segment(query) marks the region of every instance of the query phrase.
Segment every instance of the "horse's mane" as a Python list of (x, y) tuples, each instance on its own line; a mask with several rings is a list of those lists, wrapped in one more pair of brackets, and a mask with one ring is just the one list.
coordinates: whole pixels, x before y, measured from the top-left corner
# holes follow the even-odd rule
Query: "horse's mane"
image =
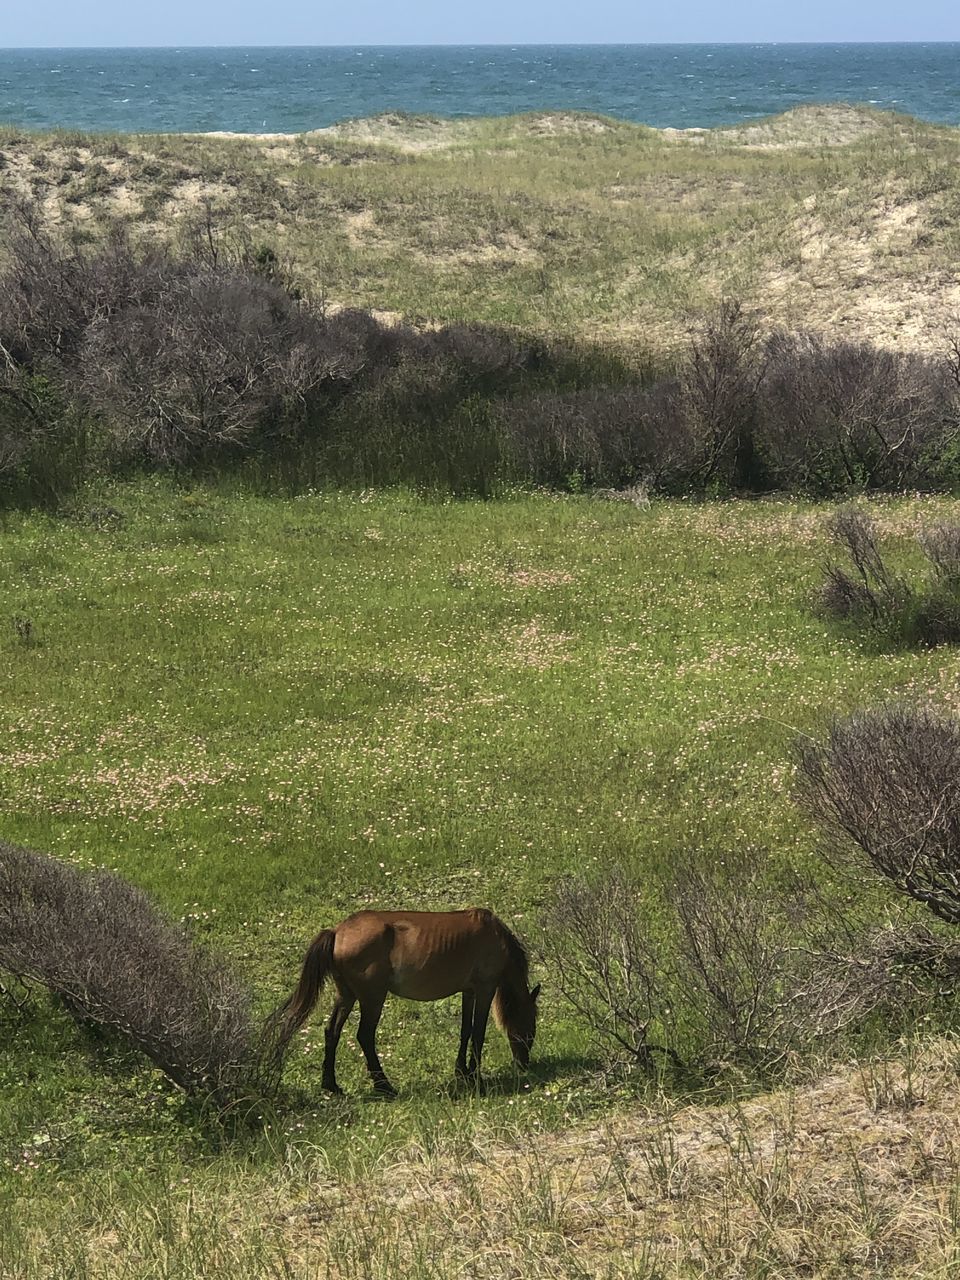
[(511, 967), (517, 971), (517, 975), (526, 983), (529, 975), (529, 957), (526, 948), (508, 926), (499, 917), (493, 916), (499, 934), (506, 947), (510, 959)]
[(506, 948), (509, 960), (496, 991), (493, 1006), (494, 1015), (499, 1026), (509, 1033), (515, 1024), (522, 1000), (526, 1002), (528, 987), (529, 963), (528, 952), (522, 943), (503, 921), (495, 916), (494, 920), (498, 934)]

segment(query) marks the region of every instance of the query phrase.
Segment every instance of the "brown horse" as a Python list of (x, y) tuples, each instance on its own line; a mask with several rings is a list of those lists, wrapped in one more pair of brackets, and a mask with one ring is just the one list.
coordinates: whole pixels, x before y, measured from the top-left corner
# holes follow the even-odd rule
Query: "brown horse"
[(340, 1094), (335, 1072), (336, 1053), (343, 1027), (356, 1002), (361, 1006), (358, 1039), (375, 1089), (382, 1094), (395, 1094), (376, 1053), (376, 1032), (387, 993), (418, 1001), (434, 1001), (462, 992), (461, 1038), (455, 1073), (469, 1079), (478, 1078), (488, 1016), (492, 1004), (496, 1021), (506, 1035), (516, 1064), (525, 1069), (535, 1037), (539, 985), (528, 990), (528, 956), (523, 946), (506, 925), (487, 909), (445, 912), (361, 911), (316, 936), (306, 954), (299, 982), (292, 996), (269, 1019), (264, 1033), (279, 1064), (294, 1033), (302, 1026), (316, 1003), (326, 978), (330, 976), (338, 993), (326, 1027), (322, 1087)]

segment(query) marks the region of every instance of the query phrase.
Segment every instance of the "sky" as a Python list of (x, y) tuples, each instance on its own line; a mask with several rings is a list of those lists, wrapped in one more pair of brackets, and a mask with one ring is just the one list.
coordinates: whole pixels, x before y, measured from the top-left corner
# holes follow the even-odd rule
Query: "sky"
[(960, 40), (960, 0), (806, 0), (801, 4), (778, 5), (774, 0), (672, 0), (589, 0), (483, 0), (477, 5), (458, 0), (207, 0), (163, 0), (158, 4), (139, 5), (135, 0), (0, 0), (0, 47), (256, 45), (583, 43)]

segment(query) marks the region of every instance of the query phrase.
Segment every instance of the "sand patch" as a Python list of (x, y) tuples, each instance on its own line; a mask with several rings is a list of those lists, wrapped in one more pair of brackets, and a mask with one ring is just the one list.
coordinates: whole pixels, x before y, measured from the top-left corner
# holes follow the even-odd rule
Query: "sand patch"
[(400, 113), (386, 113), (378, 116), (343, 122), (313, 131), (307, 136), (311, 138), (328, 137), (369, 145), (386, 145), (401, 151), (415, 154), (444, 148), (453, 142), (458, 132), (457, 122), (426, 116), (407, 115)]
[(454, 1138), (411, 1149), (359, 1185), (320, 1168), (297, 1186), (292, 1180), (270, 1214), (295, 1262), (337, 1259), (349, 1240), (364, 1237), (367, 1274), (387, 1273), (394, 1257), (427, 1250), (434, 1275), (463, 1274), (462, 1262), (471, 1259), (469, 1274), (484, 1277), (525, 1276), (534, 1278), (639, 1274), (635, 1264), (666, 1280), (703, 1276), (734, 1280), (765, 1275), (841, 1280), (853, 1275), (944, 1276), (955, 1274), (960, 1107), (955, 1044), (936, 1040), (915, 1054), (909, 1063), (877, 1062), (838, 1072), (814, 1084), (721, 1107), (639, 1107), (564, 1130), (467, 1145)]
[(516, 265), (537, 261), (540, 255), (516, 233), (505, 233), (492, 240), (482, 242), (482, 237), (478, 235), (478, 243), (444, 251), (419, 251), (419, 255), (424, 262), (449, 266)]
[(369, 209), (364, 209), (359, 211), (345, 214), (343, 218), (343, 225), (348, 241), (353, 248), (359, 250), (382, 246), (386, 241), (386, 236), (378, 225), (373, 211)]
[(599, 117), (567, 112), (548, 112), (522, 116), (520, 122), (522, 127), (519, 131), (535, 136), (552, 137), (577, 135), (594, 136), (609, 133), (618, 127), (615, 122)]
[(748, 123), (708, 131), (708, 139), (749, 149), (772, 150), (845, 146), (889, 129), (891, 116), (844, 104), (799, 106), (782, 114)]
[(198, 177), (179, 180), (172, 187), (164, 206), (165, 213), (175, 216), (184, 212), (190, 212), (208, 204), (216, 207), (231, 203), (236, 199), (237, 189), (222, 182), (208, 181)]
[(880, 196), (872, 202), (855, 224), (846, 229), (832, 225), (820, 199), (808, 196), (794, 225), (798, 260), (768, 268), (755, 293), (781, 323), (817, 329), (829, 334), (873, 341), (879, 345), (939, 353), (960, 312), (960, 275), (940, 269), (905, 271), (896, 267), (895, 260), (913, 253), (918, 230), (924, 226), (931, 212), (925, 202)]

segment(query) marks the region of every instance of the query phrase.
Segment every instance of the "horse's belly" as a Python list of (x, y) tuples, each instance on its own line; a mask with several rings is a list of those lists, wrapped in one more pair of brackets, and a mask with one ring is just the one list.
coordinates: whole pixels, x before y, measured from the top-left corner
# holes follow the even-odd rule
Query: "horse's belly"
[(445, 998), (463, 990), (464, 983), (458, 974), (430, 969), (411, 968), (394, 969), (389, 986), (390, 993), (403, 998), (418, 1001), (431, 1001)]

